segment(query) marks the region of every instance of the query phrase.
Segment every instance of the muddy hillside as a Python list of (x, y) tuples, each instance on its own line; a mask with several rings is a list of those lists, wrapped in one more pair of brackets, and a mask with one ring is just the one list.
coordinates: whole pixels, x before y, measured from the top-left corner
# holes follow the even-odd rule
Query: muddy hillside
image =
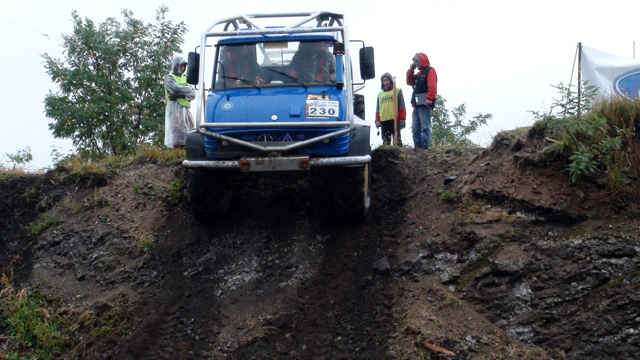
[[(4, 176), (0, 183), (0, 264), (3, 273), (0, 320), (0, 359), (58, 358), (107, 359), (634, 359), (640, 351), (640, 212), (634, 203), (606, 195), (596, 180), (571, 184), (560, 164), (547, 162), (539, 155), (540, 145), (531, 139), (524, 141), (498, 137), (490, 148), (423, 152), (405, 148), (379, 148), (373, 152), (372, 209), (363, 223), (344, 223), (335, 215), (332, 184), (321, 174), (293, 177), (248, 178), (234, 184), (234, 198), (227, 217), (208, 223), (195, 222), (187, 205), (185, 172), (180, 165), (142, 159), (107, 171), (78, 173), (62, 168), (39, 175)], [(58, 339), (44, 354), (38, 342), (17, 337), (9, 302), (27, 298), (27, 294), (38, 294), (44, 323), (55, 323)]]

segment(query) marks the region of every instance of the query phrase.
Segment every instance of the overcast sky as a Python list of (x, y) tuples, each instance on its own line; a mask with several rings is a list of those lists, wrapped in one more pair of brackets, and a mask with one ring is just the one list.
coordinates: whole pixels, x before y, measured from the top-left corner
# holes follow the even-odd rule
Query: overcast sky
[[(16, 1), (0, 0), (0, 34), (1, 68), (5, 70), (4, 85), (0, 86), (0, 103), (4, 106), (0, 118), (0, 156), (30, 146), (34, 157), (31, 165), (38, 168), (50, 165), (51, 145), (59, 146), (64, 153), (72, 148), (70, 140), (54, 139), (47, 127), (51, 120), (45, 117), (43, 107), (44, 95), (57, 89), (44, 70), (41, 54), (45, 53), (62, 58), (61, 35), (72, 33), (71, 11), (75, 10), (98, 23), (111, 16), (121, 20), (120, 11), (125, 8), (133, 11), (135, 17), (153, 23), (156, 10), (162, 2), (170, 8), (168, 18), (173, 21), (184, 21), (188, 26), (183, 53), (191, 51), (198, 45), (202, 29), (217, 20), (244, 13), (269, 13), (323, 10), (347, 14), (351, 39), (360, 39), (375, 49), (377, 77), (388, 71), (397, 77), (407, 98), (412, 89), (404, 83), (405, 73), (415, 52), (425, 52), (438, 74), (438, 93), (445, 98), (449, 109), (462, 103), (466, 104), (469, 118), (480, 112), (495, 115), (490, 124), (479, 131), (475, 140), (484, 146), (497, 131), (531, 125), (533, 116), (527, 111), (548, 109), (555, 92), (549, 84), (569, 83), (577, 43), (620, 56), (633, 57), (633, 41), (640, 41), (638, 20), (640, 2), (632, 1), (492, 1), (376, 1), (325, 0), (321, 1), (215, 1), (132, 1), (26, 0)], [(379, 78), (368, 82), (365, 89), (367, 120), (373, 121), (375, 113), (375, 100), (380, 88)], [(411, 144), (411, 132), (407, 128), (403, 133), (404, 140)], [(379, 145), (380, 141), (372, 133), (372, 142)]]

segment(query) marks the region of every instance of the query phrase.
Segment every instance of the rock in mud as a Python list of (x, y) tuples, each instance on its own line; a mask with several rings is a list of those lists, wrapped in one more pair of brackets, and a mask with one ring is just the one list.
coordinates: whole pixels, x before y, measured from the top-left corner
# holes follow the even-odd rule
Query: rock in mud
[(373, 269), (379, 272), (380, 274), (385, 275), (389, 275), (390, 273), (390, 265), (386, 257), (376, 261), (373, 265)]

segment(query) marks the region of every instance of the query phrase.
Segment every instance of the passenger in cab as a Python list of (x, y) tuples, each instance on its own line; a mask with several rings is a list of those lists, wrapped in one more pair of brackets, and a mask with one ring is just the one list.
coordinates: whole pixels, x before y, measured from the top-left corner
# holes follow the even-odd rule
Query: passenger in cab
[(306, 82), (335, 83), (336, 67), (336, 63), (335, 56), (324, 48), (324, 41), (315, 41), (313, 42), (301, 42), (297, 52), (295, 53), (289, 66), (288, 74), (297, 78), (301, 81)]

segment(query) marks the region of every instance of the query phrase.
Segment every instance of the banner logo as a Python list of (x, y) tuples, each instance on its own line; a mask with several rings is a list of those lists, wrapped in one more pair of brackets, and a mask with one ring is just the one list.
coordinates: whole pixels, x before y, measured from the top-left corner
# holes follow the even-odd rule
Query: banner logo
[(640, 98), (640, 69), (636, 69), (621, 75), (614, 79), (614, 88), (617, 93), (626, 96), (636, 98)]

